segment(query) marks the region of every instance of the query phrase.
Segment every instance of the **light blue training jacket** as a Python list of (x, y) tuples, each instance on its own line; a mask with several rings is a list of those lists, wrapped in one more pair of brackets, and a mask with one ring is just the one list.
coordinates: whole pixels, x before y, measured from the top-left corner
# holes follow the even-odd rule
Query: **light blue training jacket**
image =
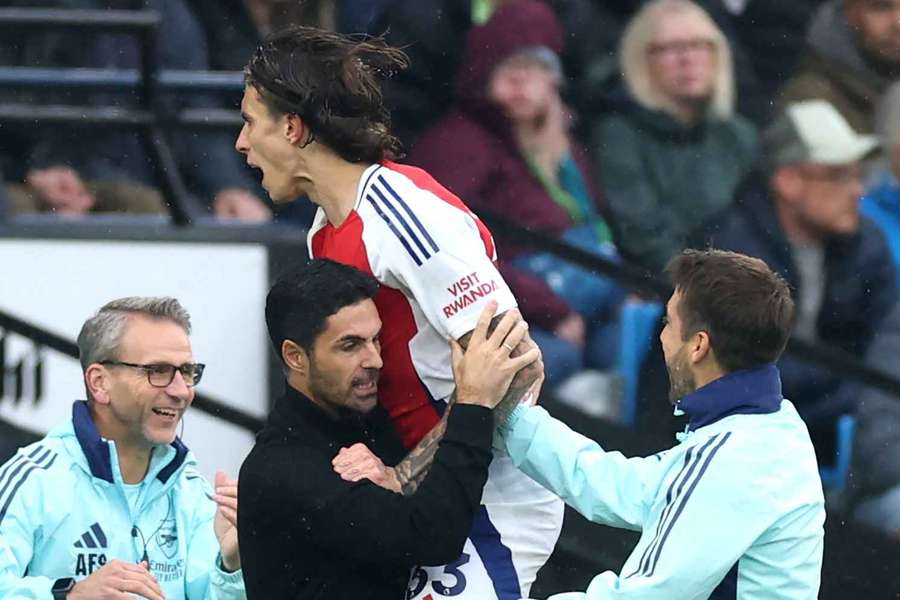
[(518, 406), (500, 432), (515, 465), (593, 522), (641, 531), (641, 538), (619, 574), (607, 571), (596, 576), (585, 591), (555, 595), (550, 600), (672, 600), (737, 598), (743, 600), (811, 600), (817, 598), (822, 563), (825, 513), (823, 492), (814, 452), (807, 429), (791, 403), (782, 398), (780, 376), (774, 364), (760, 368), (732, 373), (697, 390), (677, 403), (691, 421), (676, 447), (646, 458), (626, 458), (619, 452), (606, 451), (594, 441), (572, 431), (541, 408)]
[(144, 557), (168, 600), (245, 600), (242, 572), (223, 572), (213, 525), (216, 506), (207, 495), (213, 493), (209, 484), (196, 472), (194, 455), (179, 441), (154, 450), (148, 474), (136, 495), (134, 511), (128, 501), (114, 443), (100, 438), (85, 402), (74, 403), (73, 420), (51, 431), (44, 439), (22, 449), (0, 469), (0, 599), (52, 600), (51, 587), (57, 578), (72, 577), (80, 581), (114, 558), (138, 564)]

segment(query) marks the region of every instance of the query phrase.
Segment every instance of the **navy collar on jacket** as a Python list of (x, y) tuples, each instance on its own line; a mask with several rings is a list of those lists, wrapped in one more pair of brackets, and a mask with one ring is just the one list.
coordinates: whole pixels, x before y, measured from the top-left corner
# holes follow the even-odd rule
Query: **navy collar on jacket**
[[(73, 405), (73, 425), (76, 437), (87, 460), (92, 475), (110, 483), (114, 483), (110, 453), (110, 444), (100, 436), (92, 417), (86, 401), (76, 401)], [(175, 456), (156, 476), (162, 483), (166, 483), (169, 478), (184, 462), (189, 449), (177, 437), (171, 445), (176, 451)]]
[(715, 422), (725, 417), (737, 414), (766, 414), (778, 411), (783, 398), (780, 375), (777, 367), (773, 363), (762, 367), (739, 371), (728, 374), (698, 389), (680, 400), (675, 406), (689, 416), (688, 430), (692, 431)]

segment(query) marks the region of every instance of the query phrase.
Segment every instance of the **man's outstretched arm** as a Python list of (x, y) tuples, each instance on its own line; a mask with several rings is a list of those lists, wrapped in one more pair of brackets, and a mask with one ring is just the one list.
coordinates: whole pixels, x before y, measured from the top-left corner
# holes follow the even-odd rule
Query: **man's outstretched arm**
[[(355, 448), (353, 452), (342, 451), (335, 460), (335, 470), (343, 476), (351, 474), (353, 480), (368, 478), (377, 484), (405, 495), (413, 494), (428, 472), (440, 442), (446, 430), (447, 420), (456, 400), (455, 390), (441, 419), (393, 469), (386, 467), (365, 448)], [(503, 397), (493, 410), (495, 426), (504, 423), (515, 408), (536, 382), (543, 377), (543, 364), (540, 359), (520, 371), (513, 380)], [(527, 333), (511, 355), (518, 356), (537, 346)], [(468, 332), (457, 341), (464, 350), (468, 347), (472, 332)], [(504, 315), (494, 316), (489, 326), (492, 332)]]

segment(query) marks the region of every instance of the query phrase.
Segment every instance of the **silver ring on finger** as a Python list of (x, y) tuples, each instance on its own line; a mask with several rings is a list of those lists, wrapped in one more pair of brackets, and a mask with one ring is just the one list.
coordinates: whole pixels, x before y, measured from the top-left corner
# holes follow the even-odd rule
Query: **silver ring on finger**
[(511, 352), (515, 349), (508, 344), (504, 342), (504, 343), (501, 344), (503, 347), (507, 349)]

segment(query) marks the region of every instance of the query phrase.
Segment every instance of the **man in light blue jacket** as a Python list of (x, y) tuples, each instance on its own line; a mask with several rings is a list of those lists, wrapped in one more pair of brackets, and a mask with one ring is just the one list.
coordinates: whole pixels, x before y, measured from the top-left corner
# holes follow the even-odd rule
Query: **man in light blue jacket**
[(141, 597), (150, 600), (245, 600), (236, 529), (237, 483), (217, 472), (215, 492), (197, 472), (195, 458), (176, 436), (177, 425), (194, 398), (194, 387), (200, 380), (204, 365), (192, 361), (189, 315), (174, 298), (134, 298), (111, 301), (83, 325), (78, 341), (88, 400), (74, 403), (72, 420), (51, 431), (44, 439), (22, 449), (0, 469), (0, 598), (46, 600), (105, 600)]
[(518, 467), (593, 522), (641, 531), (641, 538), (619, 575), (609, 571), (596, 576), (585, 591), (555, 595), (551, 600), (663, 600), (719, 598), (813, 600), (818, 594), (823, 549), (824, 497), (809, 433), (791, 403), (782, 397), (776, 361), (786, 345), (793, 319), (793, 304), (787, 284), (760, 260), (733, 253), (710, 250), (688, 251), (672, 260), (668, 268), (676, 290), (667, 304), (666, 325), (660, 336), (670, 379), (670, 397), (679, 411), (691, 418), (678, 446), (646, 458), (625, 458), (570, 430), (539, 407), (519, 406), (500, 429), (507, 450)]

